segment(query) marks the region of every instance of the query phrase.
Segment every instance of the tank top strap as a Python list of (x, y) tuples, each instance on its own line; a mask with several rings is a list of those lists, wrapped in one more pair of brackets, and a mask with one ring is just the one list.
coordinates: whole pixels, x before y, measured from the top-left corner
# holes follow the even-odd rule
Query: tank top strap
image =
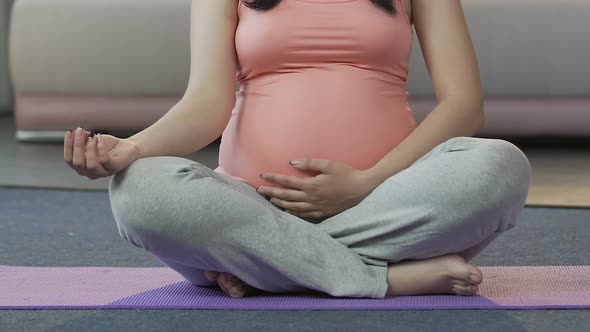
[[(395, 0), (398, 6), (395, 8), (400, 8), (400, 14), (403, 15), (404, 19), (408, 25), (412, 26), (411, 25), (410, 19), (407, 13), (406, 7), (404, 1), (405, 0)], [(241, 1), (243, 0), (239, 0)]]

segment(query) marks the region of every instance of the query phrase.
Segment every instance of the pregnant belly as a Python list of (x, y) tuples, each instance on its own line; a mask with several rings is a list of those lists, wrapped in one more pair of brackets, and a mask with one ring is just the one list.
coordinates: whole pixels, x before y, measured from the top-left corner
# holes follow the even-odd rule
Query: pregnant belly
[(366, 169), (371, 167), (409, 135), (416, 126), (414, 115), (407, 105), (405, 94), (385, 97), (380, 95), (356, 93), (349, 95), (323, 90), (306, 91), (303, 98), (294, 98), (291, 93), (282, 95), (277, 91), (273, 92), (272, 98), (259, 94), (239, 93), (231, 118), (223, 134), (220, 147), (219, 166), (216, 171), (234, 177), (255, 187), (262, 185), (282, 187), (280, 185), (263, 180), (258, 175), (263, 172), (270, 172), (305, 177), (319, 174), (315, 172), (297, 170), (289, 164), (289, 160), (301, 158), (313, 158), (335, 160), (359, 169)]

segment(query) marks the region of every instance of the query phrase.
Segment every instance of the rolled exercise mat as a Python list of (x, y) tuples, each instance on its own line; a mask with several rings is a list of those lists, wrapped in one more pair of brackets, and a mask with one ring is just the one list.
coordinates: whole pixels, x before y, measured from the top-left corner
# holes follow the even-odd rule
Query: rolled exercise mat
[(509, 266), (479, 267), (485, 276), (477, 296), (435, 295), (388, 297), (382, 299), (333, 297), (325, 293), (316, 292), (304, 293), (274, 293), (264, 292), (245, 298), (232, 298), (217, 287), (201, 287), (188, 282), (178, 273), (167, 267), (128, 268), (124, 267), (33, 267), (0, 265), (0, 309), (106, 309), (110, 308), (181, 309), (231, 309), (254, 310), (373, 310), (434, 309), (511, 309), (590, 308), (590, 266)]

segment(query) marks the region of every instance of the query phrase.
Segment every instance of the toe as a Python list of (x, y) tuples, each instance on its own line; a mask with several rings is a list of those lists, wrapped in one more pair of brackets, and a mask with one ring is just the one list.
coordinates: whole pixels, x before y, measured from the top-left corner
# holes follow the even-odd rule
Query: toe
[(477, 293), (478, 287), (475, 285), (467, 286), (455, 285), (457, 286), (453, 286), (453, 291), (456, 293), (454, 294), (468, 296), (474, 295)]
[(456, 285), (464, 287), (471, 286), (473, 283), (467, 280), (457, 278), (452, 281), (452, 285), (454, 286)]
[(225, 273), (225, 278), (229, 281), (237, 280), (238, 278), (234, 275), (229, 273)]
[(476, 284), (474, 285), (480, 284), (483, 280), (483, 274), (478, 268), (473, 265), (469, 264), (471, 265), (470, 268), (468, 279), (471, 284)]
[(222, 282), (227, 289), (231, 289), (240, 281), (237, 279), (222, 279)]
[(215, 271), (206, 271), (206, 275), (207, 279), (211, 281), (216, 280), (219, 274)]
[(482, 283), (483, 279), (483, 274), (482, 276), (481, 272), (477, 273), (472, 272), (469, 276), (469, 282), (472, 284), (477, 285), (481, 283)]
[(247, 289), (247, 285), (242, 281), (235, 276), (231, 274), (227, 273), (221, 273), (221, 274), (218, 280), (219, 283), (224, 292), (232, 297), (245, 297)]
[(245, 294), (245, 288), (243, 284), (239, 282), (238, 282), (230, 288), (230, 292), (232, 297), (243, 297)]
[(217, 278), (217, 282), (219, 286), (223, 291), (226, 294), (231, 296), (231, 289), (235, 283), (236, 282), (231, 282), (227, 280), (225, 276), (221, 275)]
[(233, 277), (233, 275), (226, 273), (221, 273), (219, 277), (219, 278), (224, 284), (229, 285), (227, 284), (232, 284), (235, 282), (235, 278), (231, 278)]

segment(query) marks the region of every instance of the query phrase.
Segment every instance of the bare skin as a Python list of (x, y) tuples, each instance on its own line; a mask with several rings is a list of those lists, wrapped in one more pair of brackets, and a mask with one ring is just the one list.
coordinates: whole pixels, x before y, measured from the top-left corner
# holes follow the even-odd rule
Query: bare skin
[[(422, 260), (404, 261), (389, 265), (387, 281), (388, 285), (386, 296), (402, 296), (434, 294), (446, 294), (468, 296), (475, 296), (483, 279), (483, 273), (474, 265), (466, 262), (464, 258), (457, 254), (451, 254)], [(257, 294), (259, 290), (245, 283), (230, 273), (220, 273), (212, 271), (207, 271), (207, 277), (211, 280), (217, 280), (220, 287), (226, 294), (236, 298)], [(475, 275), (475, 282), (469, 279), (470, 275)]]
[[(114, 174), (125, 168), (136, 159), (150, 156), (183, 155), (199, 150), (221, 134), (232, 114), (236, 73), (238, 66), (235, 45), (235, 33), (238, 21), (236, 7), (239, 0), (198, 1), (191, 0), (191, 66), (189, 82), (181, 103), (150, 127), (128, 139), (123, 140), (109, 135), (99, 135), (100, 139), (87, 141), (89, 132), (78, 129), (79, 138), (69, 137), (64, 138), (64, 160), (79, 174), (93, 180)], [(410, 21), (414, 25), (439, 104), (411, 135), (389, 155), (388, 162), (379, 163), (389, 176), (395, 170), (401, 170), (442, 142), (454, 136), (473, 136), (483, 123), (483, 95), (475, 53), (459, 1), (404, 0)], [(448, 255), (425, 260), (400, 262), (389, 266), (387, 279), (389, 296), (402, 295), (444, 293), (462, 295), (474, 295), (483, 278), (481, 271), (457, 255)], [(216, 280), (224, 292), (234, 297), (243, 297), (260, 291), (246, 284), (231, 274), (208, 271), (209, 280)], [(470, 286), (467, 278), (471, 272), (476, 275), (476, 282)], [(184, 123), (196, 123), (198, 127), (190, 126), (178, 127)]]
[[(483, 280), (483, 274), (477, 267), (472, 264), (466, 262), (464, 258), (456, 253), (423, 260), (402, 261), (389, 266), (387, 282), (389, 286), (386, 295), (391, 296), (397, 296), (435, 294), (446, 294), (470, 296), (475, 295), (479, 289), (479, 285)], [(475, 277), (474, 281), (469, 280), (471, 275)]]
[[(438, 105), (413, 133), (397, 147), (395, 154), (391, 153), (378, 164), (383, 173), (377, 177), (388, 178), (393, 170), (401, 170), (442, 142), (453, 136), (472, 136), (483, 125), (483, 94), (477, 60), (460, 1), (452, 0), (441, 1), (418, 0), (404, 0), (405, 10), (410, 22), (414, 26), (437, 97)], [(454, 254), (424, 260), (404, 261), (389, 265), (387, 281), (388, 285), (387, 296), (429, 294), (475, 295), (483, 278), (482, 272), (475, 266), (466, 262), (461, 256)], [(212, 280), (216, 279), (223, 290), (232, 296), (239, 297), (257, 292), (254, 288), (244, 283), (230, 274), (218, 274), (210, 270)], [(229, 35), (227, 45), (232, 45), (234, 35)], [(475, 274), (475, 282), (469, 281), (469, 274)], [(205, 34), (196, 41), (202, 38), (213, 38), (211, 34)], [(222, 3), (218, 2), (201, 2), (209, 5)], [(200, 77), (199, 71), (195, 71), (195, 77)], [(226, 31), (236, 31), (234, 26)], [(236, 11), (227, 5), (228, 10)], [(200, 10), (196, 13), (205, 13)]]
[(223, 291), (223, 292), (232, 297), (238, 298), (256, 294), (261, 291), (245, 283), (239, 279), (235, 276), (229, 273), (212, 271), (207, 271), (206, 275), (209, 280), (216, 280), (219, 286)]

